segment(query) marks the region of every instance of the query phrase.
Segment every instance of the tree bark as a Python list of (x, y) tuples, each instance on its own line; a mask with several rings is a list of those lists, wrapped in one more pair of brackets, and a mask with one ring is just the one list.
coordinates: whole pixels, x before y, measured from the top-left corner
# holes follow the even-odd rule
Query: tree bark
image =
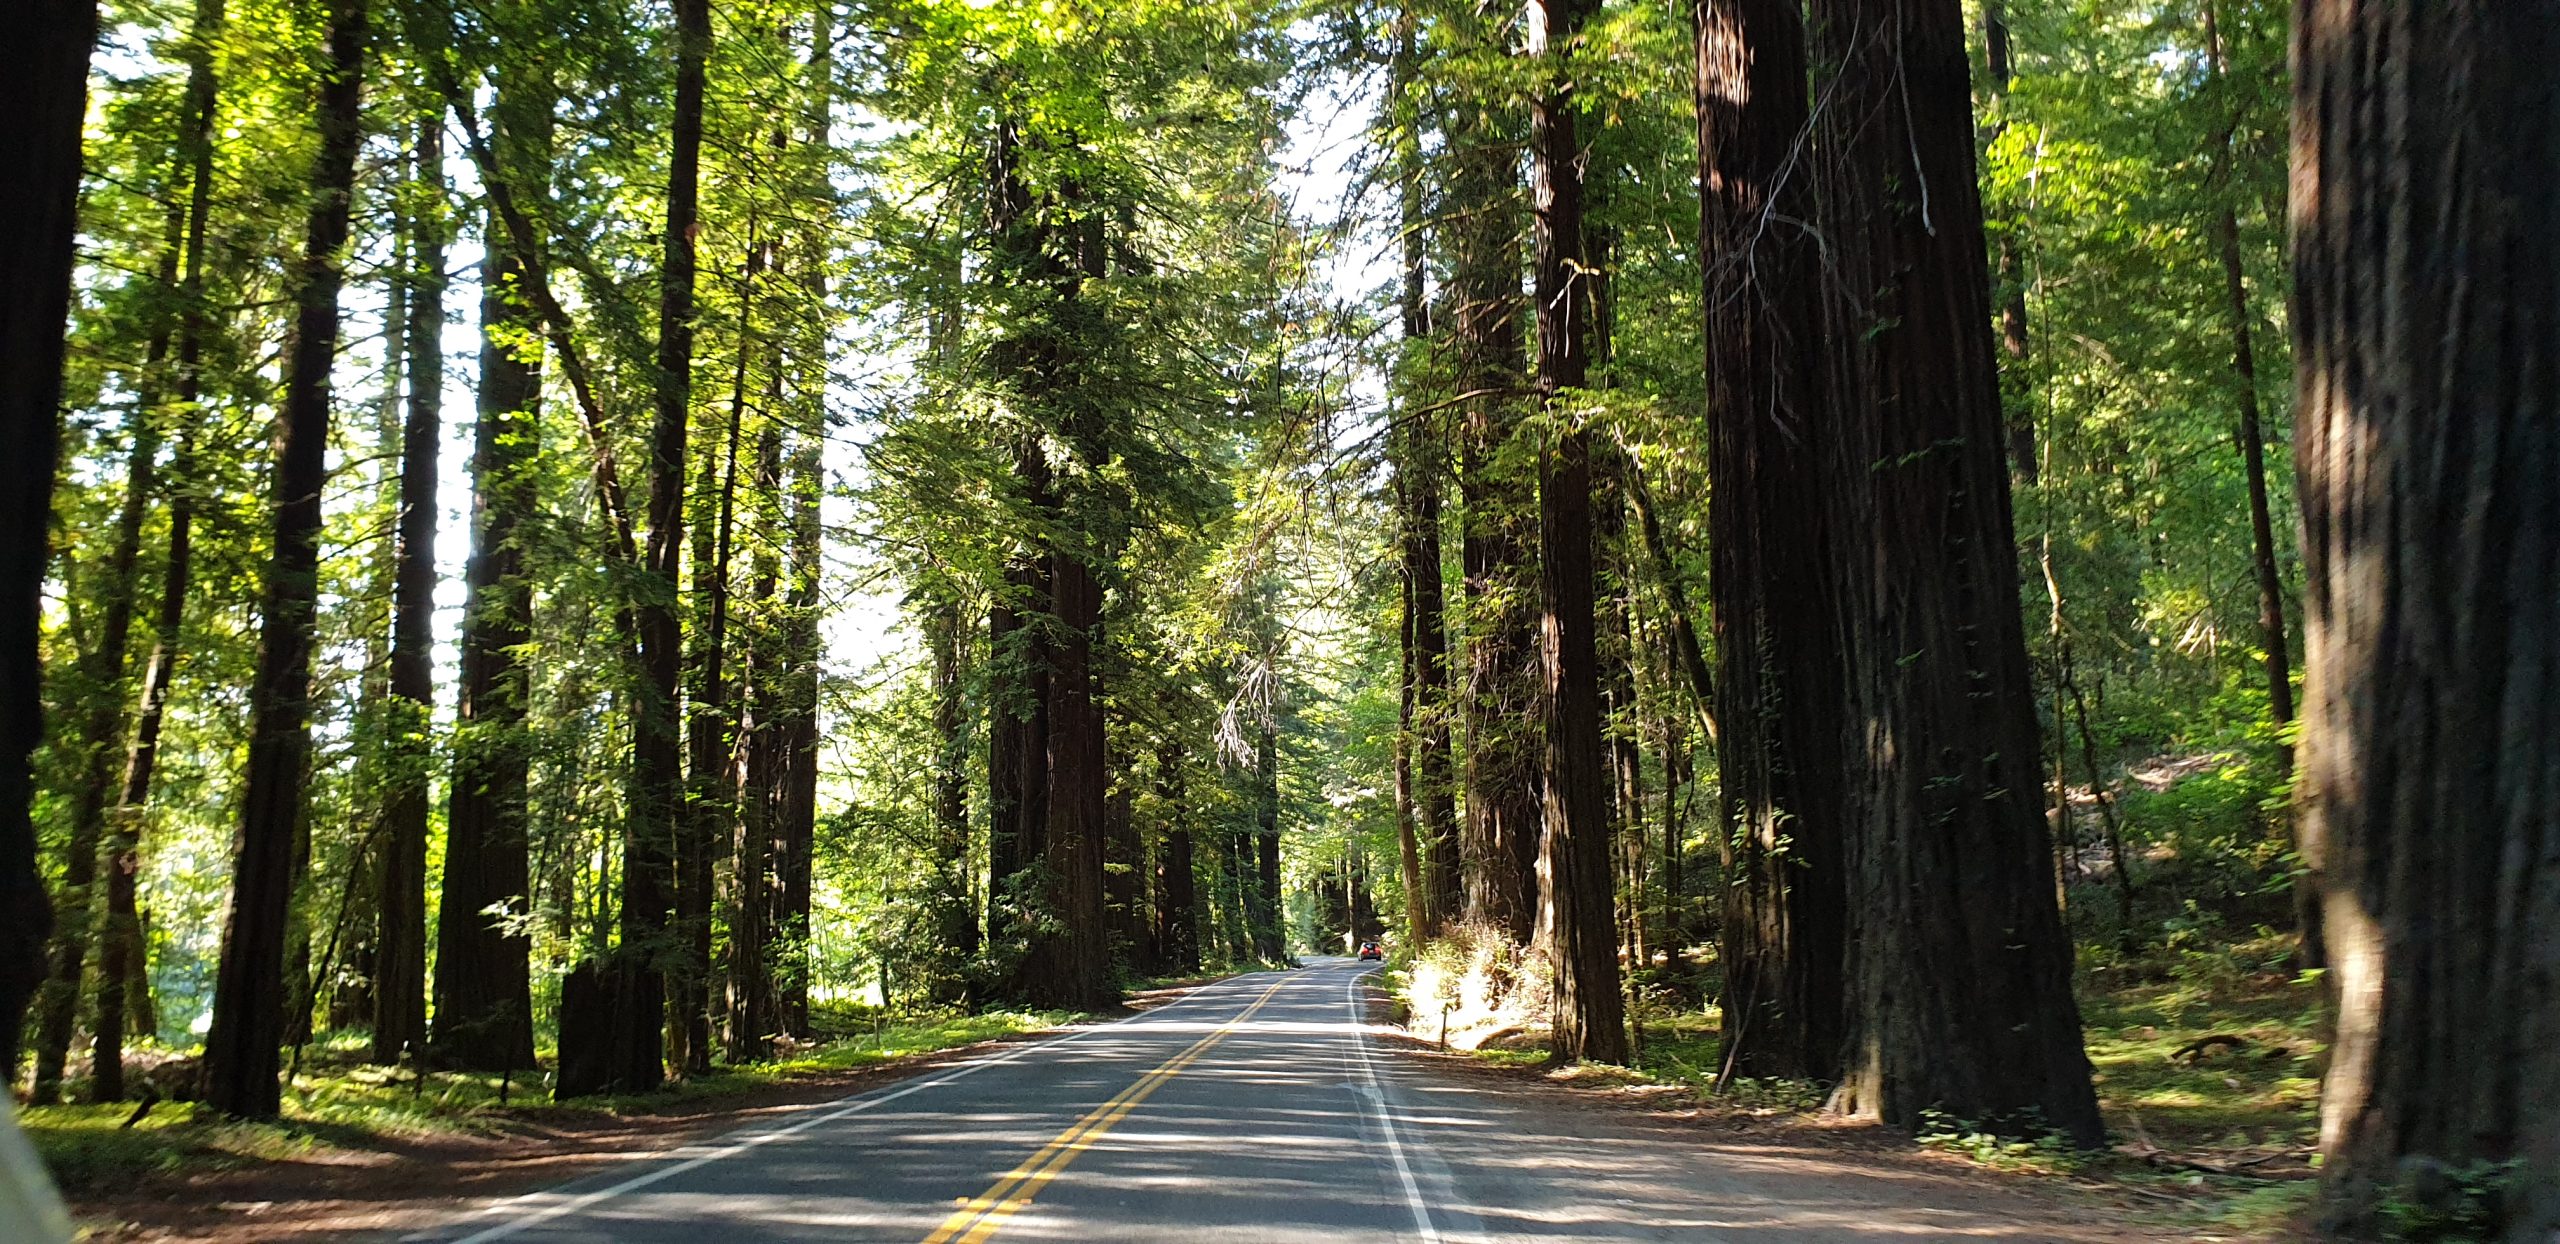
[(372, 1057), (386, 1065), (423, 1049), (427, 1034), (425, 889), (431, 786), (429, 737), (433, 727), (433, 632), (438, 475), (444, 366), (443, 114), (441, 108), (419, 124), (415, 148), (416, 177), (434, 188), (434, 196), (412, 222), (413, 272), (407, 276), (409, 405), (402, 435), (390, 665), (390, 739), (374, 953)]
[(296, 286), (297, 313), (279, 429), (273, 495), (272, 556), (265, 575), (259, 662), (249, 696), (252, 715), (239, 837), (203, 1065), (205, 1101), (236, 1118), (273, 1118), (280, 1112), (279, 1055), (288, 999), (284, 950), (296, 886), (295, 857), (306, 808), (310, 742), (309, 695), (317, 601), (317, 562), (341, 289), (356, 157), (361, 141), (361, 82), (367, 35), (365, 0), (331, 0), (327, 28), (329, 67), (315, 102), (321, 141), (310, 174), (311, 202)]
[[(532, 915), (528, 826), (529, 757), (525, 731), (529, 674), (515, 654), (531, 637), (533, 607), (518, 532), (535, 511), (532, 472), (538, 451), (543, 359), (540, 316), (525, 302), (526, 264), (507, 247), (491, 244), (482, 259), (480, 372), (472, 459), (472, 550), (466, 563), (453, 767), (448, 795), (447, 840), (439, 902), (432, 1041), (438, 1061), (460, 1068), (501, 1073), (534, 1067), (529, 933), (519, 923)], [(501, 76), (492, 105), (494, 156), (516, 184), (548, 185), (555, 100), (549, 81), (531, 73)], [(484, 233), (494, 239), (505, 232), (494, 211)]]
[(1832, 1080), (1840, 1069), (1845, 928), (1843, 754), (1840, 596), (1818, 472), (1819, 446), (1830, 425), (1816, 388), (1821, 349), (1815, 242), (1798, 223), (1810, 216), (1812, 189), (1796, 158), (1808, 118), (1804, 32), (1794, 0), (1703, 0), (1696, 12), (1709, 421), (1709, 514), (1717, 656), (1719, 808), (1726, 854), (1721, 946), (1725, 977), (1722, 1063), (1726, 1074)]
[(1182, 973), (1199, 970), (1200, 952), (1195, 846), (1188, 824), (1186, 801), (1186, 772), (1179, 747), (1169, 741), (1158, 748), (1157, 759), (1159, 793), (1169, 821), (1160, 830), (1155, 879), (1156, 934), (1160, 963), (1167, 972)]
[(1254, 823), (1241, 864), (1246, 873), (1244, 896), (1253, 955), (1264, 963), (1280, 963), (1287, 955), (1281, 899), (1279, 847), (1280, 799), (1276, 728), (1266, 725), (1257, 732), (1254, 777)]
[[(1525, 944), (1535, 930), (1541, 810), (1535, 571), (1532, 543), (1535, 501), (1513, 446), (1524, 370), (1518, 315), (1521, 302), (1516, 137), (1507, 108), (1477, 99), (1453, 99), (1444, 127), (1452, 161), (1451, 286), (1464, 424), (1460, 477), (1463, 505), (1462, 561), (1467, 597), (1465, 819), (1462, 848), (1466, 916)], [(1467, 37), (1487, 47), (1500, 47), (1503, 30), (1480, 16)]]
[(2337, 990), (2337, 1033), (2321, 1102), (2323, 1233), (2359, 1236), (2376, 1228), (2385, 1199), (2422, 1213), (2475, 1215), (2464, 1237), (2524, 1244), (2560, 1233), (2560, 994), (2551, 938), (2560, 921), (2560, 791), (2548, 745), (2560, 726), (2560, 414), (2552, 399), (2560, 344), (2560, 228), (2560, 99), (2550, 92), (2549, 66), (2560, 53), (2560, 3), (2390, 5), (2305, 0), (2293, 24), (2292, 263), (2307, 675), (2300, 763), (2302, 841), (2323, 901)]
[(714, 858), (719, 845), (734, 838), (742, 799), (735, 766), (738, 718), (729, 679), (732, 568), (740, 450), (747, 410), (754, 336), (753, 303), (769, 257), (751, 216), (738, 291), (741, 307), (727, 423), (720, 442), (703, 455), (695, 496), (717, 504), (696, 510), (692, 527), (692, 603), (696, 621), (686, 659), (689, 686), (687, 710), (688, 794), (684, 810), (685, 832), (678, 868), (678, 911), (681, 963), (671, 995), (677, 1018), (669, 1031), (682, 1043), (670, 1060), (688, 1076), (706, 1075), (711, 1069)]
[(12, 170), (9, 185), (0, 195), (0, 223), (11, 243), (0, 251), (0, 373), (14, 378), (0, 404), (0, 601), (0, 1069), (15, 1079), (25, 1006), (45, 975), (44, 950), (54, 914), (36, 862), (30, 757), (43, 738), (39, 645), (42, 586), (48, 569), (51, 496), (58, 449), (65, 320), (69, 311), (89, 55), (98, 20), (90, 0), (37, 0), (24, 27), (0, 44), (0, 106), (11, 121), (0, 129), (0, 166)]
[[(1399, 541), (1409, 658), (1401, 735), (1409, 768), (1409, 801), (1417, 858), (1406, 888), (1413, 935), (1418, 938), (1437, 936), (1463, 909), (1462, 874), (1451, 748), (1450, 665), (1442, 558), (1442, 492), (1446, 466), (1440, 419), (1409, 408), (1398, 438)], [(1402, 230), (1399, 310), (1407, 351), (1427, 350), (1433, 333), (1426, 288), (1427, 253), (1420, 117), (1406, 114), (1398, 134), (1399, 208)], [(1400, 20), (1398, 60), (1405, 82), (1420, 76), (1414, 42), (1418, 17), (1409, 11)]]
[(680, 563), (684, 542), (685, 476), (692, 384), (699, 179), (705, 67), (712, 39), (707, 0), (675, 0), (675, 94), (659, 300), (647, 544), (632, 608), (639, 638), (640, 685), (633, 698), (633, 770), (623, 851), (623, 887), (611, 1033), (610, 1088), (628, 1092), (654, 1087), (665, 1077), (664, 1030), (684, 1018), (669, 1011), (669, 972), (684, 963), (677, 874), (690, 832), (683, 816), (684, 773), (680, 721), (682, 637), (677, 607)]
[(1815, 62), (1831, 66), (1816, 127), (1827, 153), (1816, 221), (1836, 248), (1826, 335), (1828, 419), (1840, 432), (1822, 446), (1843, 581), (1850, 773), (1846, 1056), (1835, 1107), (1909, 1128), (1930, 1108), (2000, 1129), (2048, 1128), (2084, 1146), (2102, 1138), (2071, 982), (2071, 952), (2051, 887), (2049, 833), (2039, 807), (2038, 734), (2022, 632), (2012, 529), (1961, 16), (1949, 0), (1816, 0), (1810, 13)]
[(1554, 986), (1552, 1060), (1622, 1062), (1628, 1057), (1615, 932), (1615, 893), (1608, 811), (1612, 778), (1602, 713), (1593, 550), (1591, 433), (1567, 406), (1587, 384), (1594, 298), (1584, 242), (1584, 179), (1571, 76), (1565, 65), (1594, 6), (1589, 0), (1538, 0), (1532, 10), (1528, 52), (1547, 79), (1531, 103), (1538, 395), (1549, 415), (1566, 425), (1553, 449), (1541, 456), (1539, 493), (1545, 726), (1541, 902), (1551, 913)]

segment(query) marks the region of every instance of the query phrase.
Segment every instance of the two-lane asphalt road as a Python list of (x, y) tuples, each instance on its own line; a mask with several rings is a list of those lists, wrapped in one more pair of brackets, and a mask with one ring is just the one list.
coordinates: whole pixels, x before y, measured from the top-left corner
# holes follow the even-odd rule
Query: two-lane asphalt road
[(1361, 1018), (1368, 966), (1338, 959), (1228, 979), (1136, 1017), (989, 1055), (546, 1192), (507, 1201), (408, 1240), (453, 1244), (597, 1242), (701, 1244), (874, 1240), (953, 1244), (1005, 1241), (1668, 1239), (1779, 1241), (1952, 1238), (2030, 1240), (2081, 1238), (2019, 1217), (2028, 1207), (2008, 1196), (1988, 1204), (1959, 1186), (1914, 1188), (1816, 1155), (1719, 1147), (1694, 1132), (1663, 1129), (1476, 1084), (1448, 1083), (1372, 1046)]

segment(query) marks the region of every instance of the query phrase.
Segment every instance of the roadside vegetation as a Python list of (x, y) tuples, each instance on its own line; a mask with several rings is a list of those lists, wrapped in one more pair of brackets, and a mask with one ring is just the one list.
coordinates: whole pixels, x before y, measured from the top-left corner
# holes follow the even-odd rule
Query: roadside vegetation
[[(332, 1152), (372, 1150), (397, 1139), (462, 1133), (500, 1135), (581, 1118), (644, 1116), (746, 1096), (761, 1089), (814, 1080), (971, 1044), (1042, 1031), (1076, 1019), (1071, 1013), (1006, 1010), (899, 1016), (863, 1007), (832, 1007), (814, 1017), (819, 1037), (766, 1062), (722, 1069), (647, 1092), (553, 1101), (542, 1073), (523, 1076), (371, 1065), (365, 1059), (365, 1033), (341, 1033), (307, 1051), (303, 1073), (292, 1078), (278, 1119), (241, 1121), (193, 1101), (39, 1105), (21, 1110), (19, 1122), (68, 1195), (89, 1200), (132, 1190), (141, 1179), (167, 1180), (283, 1162), (324, 1160)], [(146, 1083), (164, 1080), (144, 1071)]]

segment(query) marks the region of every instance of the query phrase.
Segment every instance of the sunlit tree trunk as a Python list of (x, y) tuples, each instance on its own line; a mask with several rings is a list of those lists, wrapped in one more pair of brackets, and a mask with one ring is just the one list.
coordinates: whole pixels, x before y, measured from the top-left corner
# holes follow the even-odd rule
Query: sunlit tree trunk
[(1815, 133), (1824, 153), (1817, 217), (1829, 256), (1824, 421), (1838, 432), (1820, 444), (1842, 583), (1850, 793), (1846, 865), (1849, 929), (1843, 1078), (1834, 1100), (1841, 1110), (1911, 1127), (1930, 1109), (2004, 1128), (2048, 1127), (2082, 1145), (2102, 1138), (2071, 982), (2071, 951), (2052, 889), (2050, 834), (2040, 811), (2039, 739), (2023, 639), (1962, 18), (1953, 0), (1815, 0), (1810, 12), (1814, 63), (1825, 66)]
[(2300, 772), (2303, 845), (2322, 893), (2338, 1001), (2336, 1038), (2321, 1098), (2323, 1234), (2374, 1233), (2386, 1202), (2408, 1215), (2474, 1216), (2461, 1238), (2539, 1244), (2560, 1232), (2560, 990), (2552, 937), (2560, 925), (2560, 791), (2549, 743), (2560, 734), (2560, 326), (2560, 105), (2549, 76), (2560, 49), (2560, 5), (2547, 1), (2427, 6), (2307, 0), (2295, 9), (2291, 202), (2295, 384), (2305, 562), (2306, 684)]
[(356, 157), (361, 141), (361, 78), (366, 55), (367, 19), (364, 0), (331, 0), (327, 23), (328, 68), (315, 103), (320, 140), (310, 175), (311, 204), (296, 284), (296, 318), (277, 442), (271, 558), (265, 576), (259, 661), (249, 693), (251, 721), (239, 836), (203, 1064), (205, 1100), (228, 1115), (273, 1118), (280, 1108), (279, 1057), (289, 994), (284, 953), (296, 885), (295, 858), (306, 812), (310, 731), (310, 684), (317, 602), (317, 564), (341, 289)]

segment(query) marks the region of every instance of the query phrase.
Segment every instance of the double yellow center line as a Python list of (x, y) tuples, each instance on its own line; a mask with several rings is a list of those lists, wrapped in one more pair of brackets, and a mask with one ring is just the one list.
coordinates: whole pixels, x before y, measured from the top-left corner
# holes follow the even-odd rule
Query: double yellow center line
[(1042, 1188), (1163, 1085), (1248, 1021), (1289, 981), (1285, 975), (1235, 1017), (1141, 1077), (1121, 1093), (1092, 1110), (1001, 1179), (985, 1193), (964, 1202), (922, 1244), (978, 1244), (994, 1235), (1006, 1221), (1029, 1205)]

